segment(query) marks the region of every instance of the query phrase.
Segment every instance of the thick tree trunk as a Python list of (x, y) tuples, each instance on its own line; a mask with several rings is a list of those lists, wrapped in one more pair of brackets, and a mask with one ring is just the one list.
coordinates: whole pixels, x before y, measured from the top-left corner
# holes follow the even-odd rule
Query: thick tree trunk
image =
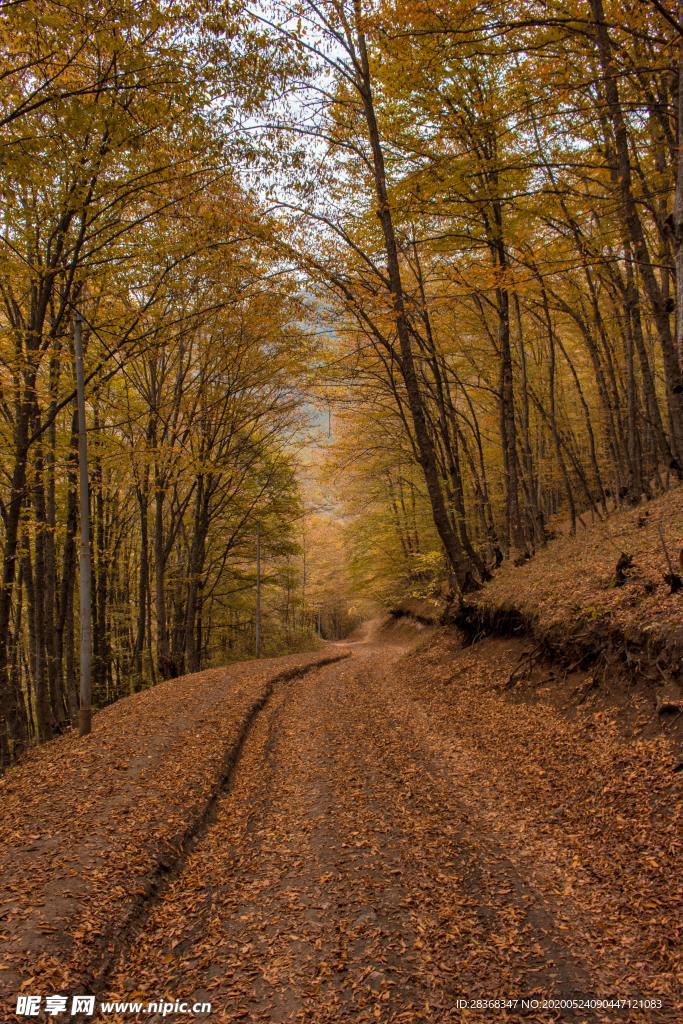
[(9, 499), (4, 519), (5, 534), (2, 563), (2, 582), (0, 588), (0, 769), (7, 767), (14, 756), (16, 742), (17, 702), (11, 678), (9, 655), (12, 643), (11, 618), (19, 540), (19, 525), (25, 497), (28, 451), (29, 428), (34, 407), (35, 374), (26, 379), (22, 397), (17, 404), (14, 437), (14, 461)]
[(533, 457), (530, 428), (529, 389), (525, 342), (519, 297), (515, 294), (514, 299), (517, 330), (517, 344), (521, 374), (520, 417), (520, 424), (523, 476), (523, 484), (526, 494), (533, 545), (537, 547), (545, 542), (545, 534), (543, 516), (538, 500), (538, 484)]
[(361, 74), (358, 85), (363, 104), (365, 119), (372, 156), (375, 191), (378, 204), (378, 215), (383, 233), (388, 275), (400, 353), (400, 366), (411, 415), (420, 462), (428, 493), (435, 526), (443, 545), (454, 581), (459, 590), (463, 591), (480, 582), (472, 566), (466, 558), (449, 518), (438, 470), (436, 453), (430, 433), (417, 375), (403, 288), (398, 249), (389, 199), (383, 151), (375, 110), (369, 61), (365, 39), (361, 26), (362, 18), (359, 4), (356, 0), (356, 32), (361, 64)]
[[(506, 539), (508, 549), (512, 546), (518, 554), (526, 554), (527, 547), (520, 516), (519, 503), (519, 487), (517, 467), (516, 430), (514, 407), (514, 394), (513, 371), (510, 337), (509, 294), (507, 288), (501, 287), (497, 288), (498, 323), (498, 338), (500, 367), (499, 390), (499, 417), (504, 473), (505, 495)], [(499, 254), (499, 272), (505, 273), (505, 269), (504, 254)]]
[(676, 288), (676, 346), (679, 374), (678, 387), (683, 386), (683, 28), (679, 30), (678, 49), (678, 65), (676, 105), (677, 119), (677, 136), (675, 182), (675, 192), (672, 219), (673, 223), (674, 257)]

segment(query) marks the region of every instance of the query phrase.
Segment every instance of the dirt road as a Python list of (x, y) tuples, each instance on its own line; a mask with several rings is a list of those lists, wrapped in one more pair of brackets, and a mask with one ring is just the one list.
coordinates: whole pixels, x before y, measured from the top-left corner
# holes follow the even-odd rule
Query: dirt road
[[(544, 998), (567, 1001), (596, 996), (648, 996), (654, 993), (609, 989), (624, 981), (624, 958), (639, 953), (626, 945), (592, 956), (566, 901), (557, 902), (538, 886), (546, 867), (536, 856), (532, 869), (519, 859), (518, 848), (492, 823), (496, 793), (477, 794), (464, 774), (470, 755), (440, 715), (430, 714), (410, 690), (396, 684), (394, 665), (403, 652), (400, 646), (365, 642), (349, 646), (350, 658), (278, 685), (252, 727), (228, 787), (182, 865), (145, 910), (122, 957), (102, 983), (112, 1000), (163, 999), (212, 1003), (212, 1022), (399, 1022), (676, 1020), (673, 1009), (594, 1010), (573, 1006), (544, 1008)], [(511, 1007), (465, 1005), (464, 1000), (504, 998), (529, 1000)], [(130, 1014), (109, 1014), (100, 1020), (131, 1020)], [(546, 874), (558, 871), (549, 860)], [(172, 1013), (164, 1019), (189, 1019)]]

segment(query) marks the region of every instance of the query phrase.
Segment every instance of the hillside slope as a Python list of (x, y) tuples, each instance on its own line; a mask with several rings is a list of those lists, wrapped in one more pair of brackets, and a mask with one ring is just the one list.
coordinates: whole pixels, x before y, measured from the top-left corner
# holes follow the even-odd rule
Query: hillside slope
[[(552, 654), (585, 666), (597, 660), (628, 671), (632, 678), (643, 677), (675, 688), (683, 660), (683, 588), (675, 592), (670, 577), (680, 573), (679, 555), (683, 549), (683, 487), (679, 487), (653, 502), (612, 516), (572, 536), (553, 541), (528, 562), (519, 566), (505, 564), (490, 583), (470, 598), (462, 621), (471, 632), (528, 632)], [(617, 565), (629, 561), (617, 579)]]

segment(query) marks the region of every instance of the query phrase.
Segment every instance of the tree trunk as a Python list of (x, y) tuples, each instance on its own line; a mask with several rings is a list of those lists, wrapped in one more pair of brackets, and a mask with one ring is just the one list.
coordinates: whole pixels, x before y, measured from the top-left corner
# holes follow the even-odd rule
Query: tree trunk
[(361, 64), (361, 75), (358, 85), (362, 100), (372, 157), (375, 191), (378, 204), (378, 215), (383, 233), (388, 275), (400, 352), (400, 366), (412, 419), (420, 461), (430, 501), (434, 523), (444, 547), (454, 582), (461, 592), (475, 586), (480, 582), (463, 552), (456, 534), (451, 525), (438, 472), (436, 455), (428, 424), (417, 376), (404, 295), (397, 243), (389, 200), (383, 152), (375, 111), (369, 62), (365, 38), (361, 26), (362, 19), (359, 0), (355, 0), (357, 40)]
[[(618, 90), (616, 68), (614, 64), (612, 42), (606, 24), (602, 0), (591, 0), (596, 36), (608, 110), (613, 129), (616, 149), (616, 165), (613, 170), (619, 194), (623, 218), (650, 304), (662, 352), (675, 468), (680, 472), (683, 465), (683, 390), (680, 365), (672, 332), (666, 300), (658, 283), (649, 254), (646, 238), (632, 189), (632, 177), (627, 130)], [(679, 151), (677, 166), (680, 166), (681, 156)], [(683, 204), (680, 213), (683, 220)]]

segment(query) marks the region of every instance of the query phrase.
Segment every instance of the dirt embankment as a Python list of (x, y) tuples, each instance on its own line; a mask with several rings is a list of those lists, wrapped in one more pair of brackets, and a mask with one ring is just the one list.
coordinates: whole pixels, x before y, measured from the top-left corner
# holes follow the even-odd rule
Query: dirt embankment
[(486, 637), (506, 637), (517, 642), (508, 652), (510, 664), (504, 686), (508, 699), (536, 702), (540, 700), (567, 714), (607, 710), (626, 735), (643, 736), (665, 733), (674, 744), (673, 761), (683, 767), (683, 499), (683, 486), (653, 501), (615, 514), (582, 530), (574, 537), (557, 538), (523, 564), (506, 563), (480, 591), (470, 594), (456, 611), (442, 599), (406, 600), (391, 611), (383, 632), (432, 628), (446, 622), (459, 631), (464, 646)]
[(528, 696), (543, 688), (546, 696), (569, 706), (610, 707), (636, 735), (651, 729), (654, 722), (679, 739), (683, 733), (683, 590), (680, 580), (683, 551), (683, 487), (679, 487), (653, 502), (611, 516), (574, 536), (557, 539), (522, 565), (506, 564), (482, 590), (470, 596), (455, 618), (468, 643), (486, 635), (520, 638), (519, 663), (509, 681), (509, 689)]
[(589, 660), (591, 652), (615, 654), (632, 674), (678, 676), (683, 662), (683, 584), (680, 580), (683, 551), (683, 486), (654, 501), (614, 515), (573, 536), (554, 541), (523, 565), (508, 564), (499, 571), (494, 580), (469, 600), (463, 622), (471, 631), (479, 629), (510, 633), (526, 631), (545, 641), (552, 654), (574, 654)]

